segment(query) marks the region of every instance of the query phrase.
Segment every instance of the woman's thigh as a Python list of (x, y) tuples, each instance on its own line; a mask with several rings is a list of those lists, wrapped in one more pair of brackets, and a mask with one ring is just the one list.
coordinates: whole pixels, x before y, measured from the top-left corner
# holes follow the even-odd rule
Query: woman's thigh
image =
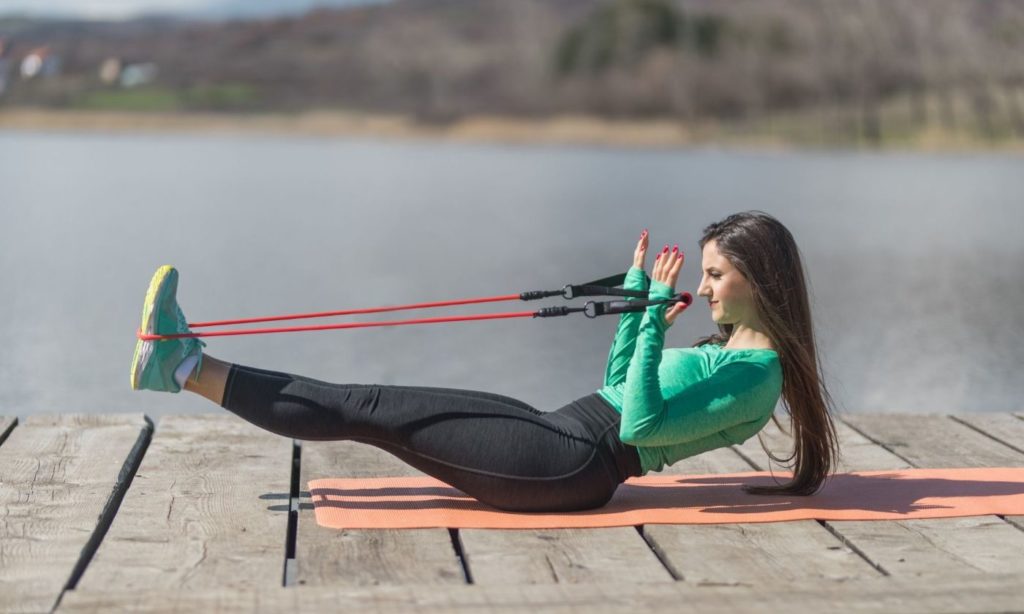
[(500, 402), (513, 406), (528, 410), (539, 415), (546, 413), (523, 401), (513, 397), (489, 392), (474, 390), (437, 387), (407, 386), (394, 386), (392, 387), (420, 391), (430, 393), (447, 394)]
[(460, 490), (478, 501), (501, 510), (519, 512), (561, 512), (587, 510), (603, 506), (610, 500), (618, 486), (618, 482), (612, 478), (599, 454), (580, 457), (578, 469), (563, 475), (538, 477), (497, 474), (488, 470), (486, 461), (470, 467), (453, 464), (430, 457), (415, 449), (395, 445), (385, 441), (370, 441), (355, 437), (354, 441), (366, 443), (393, 455), (407, 464)]
[(600, 443), (578, 423), (484, 398), (401, 387), (384, 387), (374, 392), (377, 411), (385, 407), (390, 414), (382, 431), (375, 434), (373, 427), (352, 429), (350, 439), (371, 444), (396, 456), (408, 464), (461, 490), (483, 502), (501, 509), (521, 511), (565, 511), (600, 507), (610, 498), (619, 483)]
[(540, 412), (531, 407), (506, 402), (507, 397), (482, 392), (420, 387), (333, 384), (285, 373), (236, 366), (224, 407), (248, 420), (278, 434), (312, 440), (352, 440), (373, 445), (491, 505), (505, 509), (583, 509), (599, 505), (610, 496), (617, 484), (599, 454), (599, 443), (579, 424), (555, 413)]
[[(334, 383), (299, 375), (288, 374), (297, 381), (302, 381), (321, 386), (356, 387), (368, 387), (377, 386), (439, 394), (444, 394), (456, 396), (462, 396), (500, 402), (513, 406), (528, 410), (536, 414), (542, 414), (546, 413), (519, 399), (510, 396), (484, 391), (466, 389), (439, 387), (391, 385), (386, 386), (374, 384), (350, 384)], [(236, 367), (246, 369), (253, 372), (272, 373), (278, 373), (256, 368), (236, 365)]]

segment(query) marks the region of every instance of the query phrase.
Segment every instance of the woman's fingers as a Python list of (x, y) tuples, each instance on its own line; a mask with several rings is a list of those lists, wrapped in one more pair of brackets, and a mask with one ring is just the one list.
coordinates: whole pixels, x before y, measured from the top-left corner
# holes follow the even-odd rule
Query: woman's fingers
[(656, 259), (651, 278), (674, 288), (680, 270), (684, 259), (682, 253), (678, 249), (678, 245), (676, 245), (669, 251), (667, 244), (659, 253)]
[(653, 278), (660, 282), (667, 283), (667, 277), (670, 265), (674, 255), (670, 250), (667, 244), (661, 251), (658, 256), (654, 273), (652, 275)]
[(680, 302), (675, 304), (671, 307), (666, 310), (664, 318), (667, 324), (667, 325), (671, 326), (674, 322), (677, 317), (687, 308), (684, 304)]
[[(675, 290), (675, 286), (680, 271), (684, 262), (684, 256), (676, 244), (671, 250), (667, 244), (660, 251), (656, 258), (651, 277)], [(677, 316), (686, 308), (682, 303), (677, 303), (665, 310), (665, 320), (668, 325), (672, 325)]]
[(634, 258), (633, 265), (639, 268), (644, 268), (644, 262), (649, 241), (648, 231), (644, 228), (634, 253)]
[(668, 246), (665, 246), (665, 249), (661, 250), (657, 256), (655, 262), (652, 273), (652, 278), (658, 281), (663, 281), (663, 270), (666, 259), (667, 250)]
[(669, 272), (671, 283), (670, 285), (674, 288), (680, 271), (684, 261), (685, 260), (682, 251), (675, 253), (669, 268)]

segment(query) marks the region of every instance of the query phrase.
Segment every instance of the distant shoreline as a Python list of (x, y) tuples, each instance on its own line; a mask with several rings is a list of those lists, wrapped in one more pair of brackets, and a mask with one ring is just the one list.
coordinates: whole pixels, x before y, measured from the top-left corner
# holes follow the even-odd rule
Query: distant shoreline
[[(349, 113), (337, 111), (315, 111), (298, 114), (248, 114), (128, 112), (24, 109), (0, 110), (0, 128), (36, 131), (84, 131), (107, 132), (150, 131), (221, 133), (257, 133), (283, 135), (378, 138), (405, 140), (431, 140), (525, 144), (553, 144), (615, 146), (643, 148), (675, 148), (691, 146), (700, 143), (681, 123), (666, 120), (616, 121), (584, 116), (564, 116), (547, 119), (529, 119), (494, 116), (479, 116), (461, 119), (448, 124), (427, 124), (403, 115)], [(763, 145), (782, 149), (783, 143), (767, 143)]]
[(444, 125), (422, 123), (409, 116), (331, 111), (314, 111), (297, 114), (243, 114), (91, 111), (16, 108), (0, 110), (0, 129), (39, 132), (151, 132), (291, 135), (321, 137), (373, 138), (538, 145), (606, 146), (645, 149), (673, 149), (699, 147), (717, 147), (758, 150), (840, 149), (871, 151), (974, 152), (1024, 153), (1024, 139), (994, 143), (969, 136), (930, 130), (897, 142), (884, 142), (877, 146), (837, 143), (802, 143), (782, 136), (719, 126), (710, 122), (694, 126), (666, 119), (636, 120), (616, 120), (587, 116), (559, 116), (548, 118), (523, 118), (481, 115), (460, 119)]

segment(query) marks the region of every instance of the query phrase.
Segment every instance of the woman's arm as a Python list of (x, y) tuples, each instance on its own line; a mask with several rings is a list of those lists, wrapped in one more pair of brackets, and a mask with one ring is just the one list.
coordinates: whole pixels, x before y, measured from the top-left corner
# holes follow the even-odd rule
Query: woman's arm
[[(628, 366), (633, 355), (638, 331), (644, 312), (626, 312), (621, 315), (609, 354), (606, 366), (604, 385), (615, 385), (625, 380)], [(647, 290), (647, 278), (642, 268), (634, 266), (629, 269), (622, 288), (632, 290)], [(627, 302), (636, 298), (626, 298)]]
[[(634, 351), (627, 369), (623, 394), (623, 404), (620, 428), (620, 440), (631, 445), (639, 445), (645, 436), (662, 425), (666, 416), (666, 404), (661, 391), (658, 369), (662, 358), (665, 331), (667, 326), (662, 317), (665, 305), (649, 306), (642, 315)], [(651, 300), (672, 296), (672, 289), (658, 281), (652, 281), (649, 296)]]
[[(675, 319), (686, 307), (683, 303), (676, 303), (670, 308), (665, 304), (649, 306), (644, 313), (639, 327), (633, 355), (627, 367), (626, 374), (620, 437), (626, 443), (639, 446), (661, 432), (666, 421), (668, 407), (661, 390), (658, 370), (661, 363), (665, 332)], [(670, 253), (667, 246), (658, 256), (654, 265), (649, 296), (651, 300), (671, 298), (675, 294), (674, 287), (683, 263), (683, 255), (676, 246)]]
[[(639, 312), (628, 312), (621, 315), (606, 364), (604, 385), (615, 385), (622, 382), (625, 378), (630, 359), (634, 350), (637, 331), (643, 314)], [(634, 252), (633, 264), (627, 273), (623, 285), (624, 289), (644, 291), (648, 289), (648, 281), (644, 268), (644, 262), (649, 242), (649, 236), (646, 228), (642, 233)], [(627, 301), (636, 299), (626, 297)]]

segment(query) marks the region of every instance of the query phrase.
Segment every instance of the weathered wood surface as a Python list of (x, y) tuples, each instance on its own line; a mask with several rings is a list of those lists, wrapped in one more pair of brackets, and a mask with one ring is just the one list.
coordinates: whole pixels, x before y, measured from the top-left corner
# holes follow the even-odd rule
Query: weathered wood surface
[[(953, 414), (953, 419), (963, 423), (985, 434), (1022, 455), (1013, 466), (1021, 465), (1024, 458), (1024, 414), (990, 413), (986, 414)], [(1005, 516), (1005, 520), (1024, 530), (1024, 515), (1014, 515), (1012, 516)]]
[[(969, 570), (993, 572), (1024, 572), (1024, 532), (995, 515), (970, 517), (902, 521), (873, 529), (877, 532), (886, 531), (891, 533), (885, 536), (890, 548), (871, 555), (891, 573), (899, 573), (901, 568), (914, 573), (938, 574)], [(940, 468), (1024, 465), (1024, 455), (945, 415), (867, 414), (853, 414), (844, 418), (846, 422), (880, 445), (919, 467)], [(918, 534), (935, 547), (929, 550), (906, 551), (906, 532)]]
[(463, 529), (458, 531), (473, 583), (485, 584), (610, 583), (674, 582), (674, 578), (634, 527), (522, 530)]
[[(643, 529), (646, 538), (677, 577), (684, 581), (705, 584), (747, 584), (782, 582), (811, 577), (833, 580), (878, 576), (878, 572), (815, 520), (802, 520), (782, 523), (739, 523), (708, 525), (646, 525)], [(680, 461), (660, 473), (690, 475), (752, 471), (756, 469), (732, 448), (723, 448)]]
[(624, 582), (632, 583), (669, 582), (675, 581), (633, 526), (610, 528), (528, 530), (500, 530), (464, 529), (459, 531), (473, 582), (480, 585), (570, 583)]
[(282, 584), (287, 527), (287, 505), (291, 474), (292, 440), (266, 432), (232, 415), (164, 416), (156, 426), (153, 439), (109, 532), (78, 585), (78, 590), (141, 589), (255, 588)]
[[(895, 575), (953, 575), (981, 570), (1002, 571), (988, 568), (986, 552), (994, 553), (993, 558), (1011, 565), (1006, 571), (1016, 570), (1024, 550), (1024, 533), (1013, 530), (997, 517), (979, 517), (896, 521), (826, 521), (822, 523), (854, 548), (883, 573)], [(859, 414), (845, 417), (835, 424), (840, 437), (842, 457), (838, 470), (843, 472), (910, 468), (915, 465), (852, 428), (844, 420), (857, 427), (870, 424), (868, 431), (880, 433), (889, 432), (899, 433), (904, 418), (888, 414)], [(945, 431), (940, 437), (958, 437), (960, 430), (947, 417), (915, 415), (909, 424), (931, 431), (953, 426), (953, 432)], [(770, 423), (763, 432), (767, 446), (775, 455), (786, 454), (792, 449), (792, 440)], [(916, 438), (912, 428), (899, 437), (899, 444), (894, 450), (907, 449), (912, 455), (925, 455), (917, 448), (923, 440), (925, 446), (934, 446), (935, 433)], [(767, 458), (754, 438), (740, 448), (744, 454), (766, 464)], [(921, 456), (922, 467), (956, 467), (977, 466), (966, 460), (951, 463), (927, 462), (931, 457)], [(974, 445), (982, 444), (984, 438), (972, 439)], [(767, 464), (757, 467), (766, 471)]]
[[(302, 497), (299, 511), (296, 550), (296, 583), (301, 585), (416, 584), (454, 585), (465, 583), (465, 575), (448, 529), (365, 530), (338, 530), (321, 527), (316, 523), (313, 507), (308, 496)], [(387, 453), (362, 443), (348, 442), (302, 442), (300, 489), (305, 492), (310, 479), (331, 477), (415, 476), (423, 474)]]
[(190, 614), (197, 612), (239, 613), (328, 611), (391, 612), (422, 611), (521, 612), (629, 612), (644, 611), (721, 613), (726, 612), (817, 614), (824, 612), (1018, 612), (1024, 600), (1024, 576), (1017, 574), (972, 574), (924, 584), (919, 579), (883, 577), (822, 584), (820, 580), (777, 583), (760, 586), (697, 586), (683, 582), (630, 584), (577, 584), (452, 586), (441, 589), (435, 585), (320, 587), (293, 587), (251, 591), (221, 591), (119, 592), (80, 594), (68, 593), (57, 613), (81, 613), (123, 611), (142, 613), (160, 612)]
[[(67, 584), (78, 587), (64, 592), (58, 611), (278, 611), (282, 609), (469, 610), (621, 611), (622, 607), (704, 611), (907, 611), (1015, 610), (1024, 602), (1024, 529), (1021, 518), (996, 516), (896, 521), (807, 521), (713, 525), (651, 525), (641, 528), (522, 531), (421, 529), (340, 531), (316, 526), (307, 486), (309, 478), (421, 474), (379, 449), (355, 442), (302, 442), (300, 475), (292, 475), (293, 443), (228, 415), (164, 418), (149, 443), (148, 424), (139, 416), (36, 416), (16, 425), (0, 419), (0, 433), (10, 432), (0, 451), (0, 611), (49, 611)], [(1024, 466), (1024, 417), (1007, 414), (932, 415), (854, 414), (836, 422), (843, 452), (839, 471), (933, 467)], [(768, 469), (758, 439), (681, 461), (665, 473), (691, 475)], [(285, 561), (288, 511), (298, 508), (295, 560)], [(770, 449), (788, 455), (792, 442), (771, 424), (763, 432)], [(117, 514), (108, 530), (100, 516)], [(291, 480), (299, 485), (298, 499), (292, 501)], [(280, 586), (285, 577), (305, 586)]]
[(1024, 466), (1024, 454), (1005, 445), (965, 425), (957, 418), (971, 420), (976, 424), (985, 424), (985, 416), (922, 414), (850, 414), (844, 418), (846, 422), (889, 450), (916, 466), (937, 468), (950, 467), (975, 467)]
[(76, 579), (106, 527), (134, 467), (129, 468), (143, 452), (152, 427), (142, 414), (94, 415), (65, 415), (33, 415), (16, 426), (0, 447), (0, 611), (45, 612), (53, 607), (65, 586)]

